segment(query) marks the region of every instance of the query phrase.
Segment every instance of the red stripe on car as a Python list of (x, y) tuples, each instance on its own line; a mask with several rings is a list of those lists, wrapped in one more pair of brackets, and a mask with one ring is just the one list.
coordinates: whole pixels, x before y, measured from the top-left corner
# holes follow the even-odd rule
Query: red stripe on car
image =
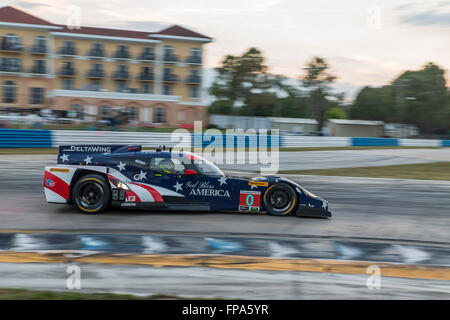
[(44, 187), (56, 193), (62, 197), (67, 200), (69, 199), (69, 185), (64, 181), (60, 178), (48, 171), (45, 171), (44, 176)]
[(133, 191), (129, 190), (130, 191), (126, 191), (126, 202), (141, 202), (141, 200), (137, 194)]
[(132, 184), (137, 185), (147, 190), (152, 196), (155, 202), (163, 202), (163, 200), (161, 194), (156, 190), (152, 188), (151, 187), (144, 184), (138, 183), (134, 183)]

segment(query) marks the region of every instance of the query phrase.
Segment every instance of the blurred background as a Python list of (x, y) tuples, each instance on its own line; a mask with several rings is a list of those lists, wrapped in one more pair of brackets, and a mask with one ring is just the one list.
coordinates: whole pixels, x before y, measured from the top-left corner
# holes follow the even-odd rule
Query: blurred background
[[(284, 133), (303, 135), (360, 136), (407, 138), (412, 137), (444, 139), (449, 137), (450, 102), (446, 72), (450, 64), (448, 52), (449, 4), (444, 1), (430, 1), (425, 4), (406, 1), (378, 1), (375, 5), (365, 1), (346, 1), (335, 4), (323, 1), (308, 3), (296, 1), (247, 1), (243, 4), (197, 1), (187, 8), (181, 1), (168, 1), (165, 5), (135, 1), (136, 6), (118, 9), (119, 4), (113, 1), (100, 1), (98, 8), (90, 9), (88, 0), (75, 3), (26, 1), (6, 1), (1, 9), (2, 29), (0, 78), (1, 82), (0, 126), (7, 128), (23, 128), (105, 130), (135, 130), (165, 131), (169, 128), (183, 127), (190, 129), (194, 120), (203, 120), (205, 128), (278, 128)], [(32, 25), (21, 29), (11, 28), (11, 23)], [(121, 44), (110, 41), (115, 36), (122, 40)]]

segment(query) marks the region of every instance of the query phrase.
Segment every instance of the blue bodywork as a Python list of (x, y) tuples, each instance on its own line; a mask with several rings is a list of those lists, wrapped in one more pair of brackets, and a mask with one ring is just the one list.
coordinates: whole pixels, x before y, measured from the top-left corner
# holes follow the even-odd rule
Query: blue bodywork
[[(141, 151), (141, 146), (75, 146), (61, 146), (58, 155), (58, 165), (75, 165), (82, 166), (82, 169), (89, 170), (89, 166), (99, 166), (113, 169), (118, 171), (134, 182), (149, 184), (162, 187), (184, 195), (185, 199), (182, 210), (189, 209), (189, 203), (198, 210), (215, 211), (242, 211), (257, 212), (264, 211), (263, 199), (265, 191), (271, 186), (277, 183), (286, 183), (294, 189), (298, 196), (298, 204), (294, 214), (301, 216), (330, 217), (327, 201), (309, 192), (296, 183), (283, 177), (275, 176), (248, 178), (228, 176), (217, 174), (206, 174), (201, 172), (194, 162), (200, 158), (192, 154), (179, 152), (158, 151)], [(157, 158), (175, 159), (174, 157), (181, 159), (186, 169), (195, 170), (197, 174), (188, 175), (183, 172), (169, 173), (151, 168), (152, 159)], [(169, 202), (173, 199), (163, 197), (165, 202)]]

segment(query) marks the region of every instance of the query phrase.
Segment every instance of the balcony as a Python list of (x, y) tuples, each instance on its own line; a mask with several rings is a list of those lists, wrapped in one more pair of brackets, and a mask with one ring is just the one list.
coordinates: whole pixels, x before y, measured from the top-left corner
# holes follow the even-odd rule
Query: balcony
[(88, 78), (95, 79), (99, 79), (104, 77), (104, 71), (102, 70), (90, 70), (84, 75)]
[(199, 76), (193, 75), (189, 75), (191, 76), (188, 76), (185, 80), (186, 83), (191, 84), (201, 84), (201, 77)]
[(129, 76), (129, 73), (126, 71), (118, 71), (114, 73), (113, 72), (112, 79), (119, 80), (128, 80)]
[(121, 59), (129, 59), (130, 57), (130, 55), (128, 51), (117, 51), (112, 57), (112, 58)]
[(33, 54), (37, 54), (42, 55), (40, 54), (45, 54), (47, 53), (47, 49), (46, 46), (39, 45), (35, 45), (28, 51)]
[(165, 56), (164, 54), (163, 61), (166, 62), (175, 63), (179, 61), (178, 57), (176, 55), (170, 54), (166, 54)]
[(59, 76), (68, 77), (72, 77), (76, 75), (76, 73), (75, 69), (71, 68), (63, 68), (57, 73)]
[(30, 69), (29, 73), (34, 74), (47, 74), (47, 69), (44, 67), (37, 67), (35, 66)]
[(191, 56), (187, 58), (185, 62), (191, 64), (202, 64), (202, 57), (200, 56)]
[(62, 47), (57, 53), (61, 55), (73, 56), (77, 55), (77, 52), (75, 48), (73, 47)]
[(98, 49), (92, 49), (88, 51), (87, 55), (88, 57), (99, 58), (105, 57), (105, 55), (104, 50)]
[(153, 53), (151, 52), (145, 52), (141, 53), (138, 57), (138, 60), (147, 61), (154, 61), (155, 59), (155, 57)]
[(23, 70), (21, 66), (5, 65), (0, 65), (0, 72), (8, 72), (17, 73), (21, 73)]
[(139, 74), (136, 78), (136, 80), (141, 81), (153, 81), (154, 79), (154, 74), (152, 73), (143, 73)]
[(23, 52), (24, 48), (22, 44), (10, 43), (5, 43), (1, 45), (0, 50), (3, 51), (20, 53)]
[(163, 79), (164, 82), (174, 82), (178, 81), (177, 76), (174, 74), (164, 74)]

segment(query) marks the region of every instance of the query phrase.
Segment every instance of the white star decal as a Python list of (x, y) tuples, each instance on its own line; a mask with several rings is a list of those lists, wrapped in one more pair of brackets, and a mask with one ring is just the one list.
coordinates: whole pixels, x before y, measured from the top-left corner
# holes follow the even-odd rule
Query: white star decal
[(250, 184), (250, 187), (251, 189), (259, 187), (257, 186), (252, 184), (251, 186)]
[(220, 185), (227, 184), (226, 182), (227, 178), (223, 176), (217, 180), (219, 181), (217, 182), (220, 182)]
[(309, 202), (308, 205), (310, 207), (314, 207), (314, 205), (310, 204)]
[(69, 155), (63, 154), (64, 155), (60, 156), (62, 162), (68, 161), (68, 159)]
[(121, 171), (125, 169), (125, 163), (120, 162), (117, 166), (118, 166), (120, 172)]
[(322, 206), (323, 209), (326, 209), (327, 207), (327, 202), (325, 201), (323, 201)]
[(179, 183), (177, 180), (176, 185), (172, 186), (175, 188), (175, 191), (183, 190), (182, 187), (183, 183)]
[(146, 174), (148, 173), (142, 171), (141, 169), (137, 180), (142, 180), (146, 178)]
[(85, 161), (86, 165), (90, 164), (91, 162), (92, 164), (92, 157), (88, 156), (82, 161)]

